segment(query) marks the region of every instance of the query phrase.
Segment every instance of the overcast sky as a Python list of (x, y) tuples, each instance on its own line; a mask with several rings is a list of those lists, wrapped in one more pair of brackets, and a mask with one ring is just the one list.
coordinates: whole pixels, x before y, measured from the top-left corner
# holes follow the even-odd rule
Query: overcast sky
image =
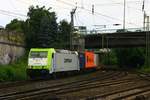
[[(93, 26), (95, 25), (99, 25), (99, 28), (103, 28), (103, 25), (106, 25), (106, 28), (122, 28), (123, 18), (123, 1), (125, 0), (1, 0), (0, 7), (0, 25), (4, 26), (12, 20), (12, 19), (17, 18), (23, 20), (27, 19), (26, 15), (28, 11), (29, 6), (32, 5), (46, 6), (46, 8), (52, 7), (52, 11), (55, 11), (57, 16), (57, 20), (58, 22), (61, 20), (66, 19), (69, 23), (70, 21), (70, 11), (77, 6), (77, 9), (75, 15), (75, 26), (86, 26), (90, 29), (96, 28)], [(142, 27), (143, 23), (143, 15), (142, 8), (143, 0), (126, 0), (126, 28), (137, 27)], [(145, 10), (148, 15), (150, 15), (150, 0), (145, 0)], [(94, 12), (92, 15), (92, 5), (94, 5)], [(113, 24), (122, 24), (119, 26), (113, 26)]]

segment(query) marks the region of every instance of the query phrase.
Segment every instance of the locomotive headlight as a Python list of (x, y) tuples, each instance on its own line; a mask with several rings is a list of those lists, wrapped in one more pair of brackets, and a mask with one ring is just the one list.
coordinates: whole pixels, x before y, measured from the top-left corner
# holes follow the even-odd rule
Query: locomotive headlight
[(47, 58), (43, 58), (41, 61), (42, 66), (43, 65), (47, 65)]
[(30, 66), (33, 65), (34, 61), (31, 57), (28, 61), (28, 66), (32, 67)]

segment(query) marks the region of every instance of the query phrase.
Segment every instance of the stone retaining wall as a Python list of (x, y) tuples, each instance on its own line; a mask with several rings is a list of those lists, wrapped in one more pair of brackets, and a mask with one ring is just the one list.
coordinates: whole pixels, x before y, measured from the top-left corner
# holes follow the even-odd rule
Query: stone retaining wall
[(24, 37), (22, 33), (18, 33), (5, 31), (4, 30), (2, 31), (1, 29), (0, 34), (0, 64), (8, 64), (15, 61), (16, 60), (23, 55), (24, 55), (25, 51), (25, 49), (23, 45), (24, 45)]

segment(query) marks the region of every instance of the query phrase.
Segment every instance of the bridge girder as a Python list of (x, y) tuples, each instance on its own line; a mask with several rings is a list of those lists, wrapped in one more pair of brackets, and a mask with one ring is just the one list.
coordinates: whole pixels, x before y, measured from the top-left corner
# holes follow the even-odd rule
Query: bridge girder
[(117, 33), (101, 34), (93, 34), (87, 35), (84, 37), (85, 41), (85, 47), (86, 49), (95, 48), (115, 48), (130, 47), (145, 47), (146, 45), (146, 32), (126, 32), (124, 33)]

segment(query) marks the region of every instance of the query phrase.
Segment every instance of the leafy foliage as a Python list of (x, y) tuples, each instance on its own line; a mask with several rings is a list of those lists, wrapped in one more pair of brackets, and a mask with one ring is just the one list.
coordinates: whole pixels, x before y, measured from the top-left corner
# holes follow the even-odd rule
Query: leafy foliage
[(10, 23), (6, 25), (6, 29), (12, 31), (21, 32), (22, 34), (23, 30), (24, 21), (19, 20), (17, 19), (13, 19)]
[(101, 62), (106, 65), (117, 65), (117, 58), (115, 54), (114, 49), (111, 49), (110, 52), (107, 53), (102, 56)]
[(27, 34), (27, 43), (29, 47), (53, 47), (57, 46), (54, 44), (58, 43), (57, 37), (58, 31), (58, 26), (56, 20), (57, 19), (55, 13), (56, 12), (52, 12), (48, 11), (52, 8), (46, 9), (45, 7), (41, 7), (41, 8), (37, 6), (36, 7), (36, 8), (32, 6), (29, 9), (29, 10), (28, 14), (27, 14), (29, 18), (26, 20), (27, 28), (26, 26), (27, 30), (26, 32)]
[(17, 61), (9, 65), (0, 65), (0, 82), (3, 81), (11, 81), (26, 80), (27, 78), (26, 72), (27, 60), (27, 55), (25, 55), (25, 56), (21, 58)]
[(63, 20), (60, 22), (59, 29), (59, 41), (61, 44), (60, 43), (61, 46), (60, 47), (68, 49), (66, 48), (69, 48), (70, 37), (71, 27), (70, 23), (66, 22), (68, 21)]
[(127, 66), (125, 67), (129, 66), (131, 68), (139, 67), (143, 65), (144, 65), (145, 59), (145, 55), (144, 57), (145, 52), (143, 51), (146, 51), (142, 48), (123, 48), (119, 49), (115, 49), (115, 52), (117, 57), (117, 61), (119, 66)]
[(60, 22), (59, 27), (56, 21), (57, 19), (55, 12), (52, 12), (51, 9), (52, 8), (46, 9), (45, 6), (41, 7), (37, 6), (36, 7), (32, 6), (29, 8), (28, 14), (27, 12), (28, 19), (25, 20), (27, 21), (22, 21), (15, 19), (10, 22), (12, 23), (7, 24), (6, 29), (10, 30), (11, 31), (22, 32), (25, 34), (26, 46), (28, 49), (33, 48), (41, 48), (45, 47), (47, 48), (51, 47), (56, 48), (66, 48), (66, 50), (69, 46), (69, 42), (70, 40), (69, 36), (71, 29), (71, 25), (67, 21), (63, 20)]

